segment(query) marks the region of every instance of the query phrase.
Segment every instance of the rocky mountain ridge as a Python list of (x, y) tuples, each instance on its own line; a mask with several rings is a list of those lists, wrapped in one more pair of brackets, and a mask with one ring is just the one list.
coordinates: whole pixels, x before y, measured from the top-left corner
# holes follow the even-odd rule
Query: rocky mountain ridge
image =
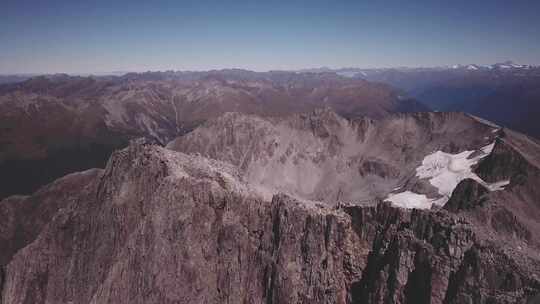
[[(48, 186), (32, 197), (13, 197), (7, 200), (26, 200), (38, 208), (44, 208), (57, 199), (56, 213), (39, 214), (45, 223), (37, 234), (21, 240), (24, 244), (2, 263), (1, 303), (277, 303), (525, 303), (540, 292), (540, 260), (534, 243), (527, 244), (520, 250), (500, 246), (499, 237), (486, 234), (480, 226), (471, 224), (469, 214), (445, 211), (409, 210), (392, 207), (387, 203), (366, 207), (351, 205), (334, 206), (295, 199), (281, 193), (268, 199), (247, 181), (235, 166), (199, 156), (183, 154), (139, 141), (113, 154), (105, 170), (67, 176), (55, 185), (68, 184), (77, 193), (63, 200), (53, 186)], [(2, 223), (9, 223), (20, 217), (14, 213), (2, 214)], [(5, 200), (0, 203), (1, 211), (7, 205)], [(13, 241), (10, 235), (1, 242)]]
[(169, 143), (168, 148), (185, 153), (201, 155), (233, 164), (255, 186), (273, 194), (282, 192), (296, 198), (320, 201), (332, 205), (351, 202), (356, 205), (372, 205), (384, 200), (404, 208), (440, 208), (450, 201), (444, 208), (473, 216), (479, 226), (501, 233), (498, 237), (514, 241), (540, 244), (538, 236), (540, 213), (538, 185), (540, 181), (540, 144), (534, 139), (470, 115), (459, 113), (423, 113), (391, 115), (381, 120), (361, 119), (346, 120), (329, 109), (321, 109), (310, 113), (272, 119), (236, 113), (228, 113)]
[(240, 168), (251, 182), (298, 197), (328, 202), (349, 201), (371, 201), (384, 198), (394, 189), (412, 190), (417, 189), (433, 198), (438, 197), (432, 186), (416, 177), (414, 172), (428, 154), (438, 150), (454, 153), (470, 150), (476, 150), (495, 141), (499, 127), (493, 126), (461, 113), (419, 113), (388, 116), (378, 120), (364, 118), (348, 120), (338, 115), (330, 109), (317, 109), (310, 113), (277, 118), (267, 118), (237, 113), (229, 113), (215, 120), (209, 121), (193, 131), (171, 142), (167, 147), (184, 153), (199, 153), (203, 156), (232, 163)]
[(164, 144), (174, 138), (191, 130), (205, 121), (220, 116), (223, 112), (234, 111), (268, 116), (307, 111), (320, 106), (328, 106), (348, 117), (363, 115), (381, 117), (393, 112), (415, 111), (428, 109), (412, 100), (400, 98), (399, 92), (385, 85), (373, 84), (363, 80), (354, 80), (332, 75), (285, 73), (259, 73), (237, 70), (199, 73), (152, 73), (130, 74), (120, 77), (80, 77), (61, 75), (35, 77), (20, 83), (0, 85), (0, 183), (6, 186), (0, 188), (0, 198), (12, 194), (29, 194), (40, 186), (68, 173), (96, 167), (103, 168), (112, 151), (126, 146), (130, 139), (141, 137), (150, 138)]

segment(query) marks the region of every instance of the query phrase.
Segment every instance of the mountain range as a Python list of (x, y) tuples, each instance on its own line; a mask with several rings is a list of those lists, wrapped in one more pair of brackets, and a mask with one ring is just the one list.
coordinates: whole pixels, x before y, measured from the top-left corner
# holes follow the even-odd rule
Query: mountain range
[(30, 196), (13, 195), (0, 202), (1, 286), (2, 303), (299, 303), (526, 303), (540, 294), (540, 240), (536, 232), (540, 229), (539, 183), (540, 179), (540, 144), (529, 137), (467, 114), (434, 112), (391, 114), (379, 119), (365, 118), (346, 119), (327, 107), (302, 113), (274, 116), (230, 112), (206, 122), (162, 147), (155, 140), (133, 139), (128, 147), (114, 152), (104, 168), (69, 174), (43, 187)]
[(375, 82), (384, 83), (403, 90), (404, 94), (421, 102), (434, 110), (445, 111), (460, 111), (470, 113), (525, 133), (540, 139), (540, 127), (536, 120), (540, 113), (540, 67), (528, 65), (522, 65), (509, 61), (500, 63), (489, 65), (478, 65), (474, 64), (429, 68), (409, 68), (363, 69), (352, 68), (336, 69), (316, 69), (311, 72), (334, 72), (345, 77), (364, 79)]
[[(463, 111), (433, 111), (411, 95), (412, 89), (396, 88), (382, 80), (393, 73), (427, 81), (437, 78), (460, 84), (470, 77), (484, 83), (500, 82), (501, 86), (516, 86), (518, 70), (528, 74), (523, 82), (534, 86), (534, 67), (520, 67), (505, 63), (508, 67), (473, 69), (461, 67), (426, 72), (378, 71), (379, 82), (362, 79), (368, 75), (339, 75), (344, 71), (271, 72), (259, 73), (242, 70), (130, 73), (120, 76), (79, 77), (60, 74), (34, 77), (0, 86), (0, 304), (32, 303), (310, 303), (483, 304), (538, 303), (540, 293), (540, 140), (504, 125)], [(499, 94), (492, 99), (495, 105), (507, 99)], [(523, 101), (530, 97), (523, 89)]]
[(303, 74), (284, 72), (258, 73), (240, 70), (225, 70), (209, 72), (165, 72), (134, 74), (127, 74), (121, 77), (77, 77), (65, 75), (41, 76), (24, 81), (0, 86), (0, 183), (5, 185), (0, 192), (0, 198), (12, 194), (29, 194), (38, 187), (70, 172), (104, 166), (112, 150), (126, 146), (130, 138), (147, 137), (164, 144), (176, 136), (186, 133), (207, 120), (231, 111), (268, 116), (307, 111), (317, 107), (329, 106), (345, 117), (365, 116), (379, 118), (391, 113), (427, 110), (426, 107), (412, 99), (403, 98), (398, 91), (384, 84), (375, 84), (362, 80), (342, 78), (334, 74)]

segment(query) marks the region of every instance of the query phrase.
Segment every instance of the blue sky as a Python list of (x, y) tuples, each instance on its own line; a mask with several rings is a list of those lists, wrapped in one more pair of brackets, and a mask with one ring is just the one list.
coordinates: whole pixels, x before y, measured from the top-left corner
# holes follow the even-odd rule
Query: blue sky
[(540, 64), (540, 1), (502, 1), (496, 0), (460, 1), (323, 1), (207, 1), (86, 1), (58, 0), (50, 1), (2, 0), (0, 7), (0, 73), (53, 73), (57, 72), (78, 73), (95, 73), (116, 71), (175, 70), (203, 70), (235, 67), (256, 70), (312, 68), (322, 66), (335, 67), (352, 67), (430, 66), (474, 63), (485, 64), (508, 60), (529, 64)]

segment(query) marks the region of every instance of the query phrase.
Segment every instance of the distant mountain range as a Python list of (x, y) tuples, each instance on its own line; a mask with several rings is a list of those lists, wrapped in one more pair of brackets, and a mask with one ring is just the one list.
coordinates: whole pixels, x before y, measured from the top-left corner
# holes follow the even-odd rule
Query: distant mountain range
[(312, 72), (325, 73), (333, 72), (344, 77), (361, 79), (388, 84), (404, 91), (406, 95), (416, 99), (435, 110), (444, 111), (461, 111), (470, 113), (536, 137), (540, 139), (540, 124), (536, 121), (540, 114), (540, 67), (536, 66), (516, 64), (510, 61), (488, 65), (478, 65), (474, 64), (427, 68), (400, 68), (366, 69), (354, 68), (332, 69), (325, 68), (308, 70)]
[(0, 84), (4, 84), (13, 83), (22, 82), (31, 78), (38, 75), (28, 74), (21, 74), (19, 75), (0, 75)]
[(197, 72), (168, 71), (164, 72), (129, 73), (119, 76), (74, 76), (59, 74), (41, 76), (21, 75), (0, 77), (0, 82), (9, 82), (0, 85), (0, 182), (8, 186), (1, 188), (0, 197), (11, 194), (31, 192), (39, 186), (67, 173), (94, 167), (102, 167), (113, 150), (125, 146), (130, 139), (143, 136), (163, 144), (177, 136), (184, 134), (208, 120), (230, 111), (266, 116), (306, 112), (318, 107), (329, 107), (345, 118), (369, 117), (378, 119), (392, 113), (435, 110), (467, 112), (536, 137), (540, 139), (540, 124), (536, 121), (540, 114), (540, 67), (504, 62), (487, 66), (468, 65), (428, 68), (361, 69), (354, 68), (334, 69), (324, 68), (290, 72), (278, 71), (261, 73), (238, 69)]
[(309, 73), (315, 73), (334, 72), (345, 77), (364, 76), (388, 72), (389, 71), (414, 72), (427, 71), (443, 71), (447, 70), (466, 71), (500, 71), (515, 72), (519, 70), (536, 70), (537, 73), (540, 66), (513, 63), (515, 62), (510, 60), (498, 63), (485, 65), (475, 64), (461, 64), (430, 67), (407, 67), (375, 68), (356, 68), (352, 67), (340, 68), (332, 68), (326, 67), (303, 69), (298, 70), (298, 72)]

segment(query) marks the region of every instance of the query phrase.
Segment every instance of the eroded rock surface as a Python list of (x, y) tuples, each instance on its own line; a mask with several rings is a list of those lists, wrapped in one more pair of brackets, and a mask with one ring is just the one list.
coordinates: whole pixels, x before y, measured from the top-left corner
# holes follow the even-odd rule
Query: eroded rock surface
[(331, 205), (341, 201), (349, 201), (369, 203), (375, 200), (385, 198), (392, 191), (414, 190), (433, 198), (441, 197), (434, 186), (428, 182), (417, 177), (415, 170), (426, 156), (438, 150), (453, 153), (469, 150), (473, 151), (492, 143), (497, 136), (495, 128), (463, 113), (420, 113), (391, 115), (379, 120), (367, 118), (348, 120), (328, 108), (281, 118), (270, 118), (238, 113), (228, 113), (217, 119), (209, 121), (200, 127), (168, 144), (169, 148), (181, 152), (201, 155), (235, 164), (251, 182), (275, 192), (284, 192), (297, 197), (323, 201)]
[[(524, 303), (540, 292), (540, 256), (534, 255), (534, 244), (524, 244), (522, 250), (508, 250), (481, 228), (471, 224), (467, 214), (455, 214), (444, 211), (397, 209), (384, 202), (370, 207), (350, 205), (330, 206), (326, 204), (296, 199), (280, 194), (267, 199), (263, 190), (250, 184), (236, 166), (194, 155), (187, 155), (141, 142), (134, 142), (129, 148), (114, 153), (104, 171), (89, 179), (72, 200), (52, 191), (42, 191), (40, 200), (65, 201), (46, 225), (2, 267), (1, 303), (405, 303)], [(5, 199), (0, 205), (4, 209)]]

